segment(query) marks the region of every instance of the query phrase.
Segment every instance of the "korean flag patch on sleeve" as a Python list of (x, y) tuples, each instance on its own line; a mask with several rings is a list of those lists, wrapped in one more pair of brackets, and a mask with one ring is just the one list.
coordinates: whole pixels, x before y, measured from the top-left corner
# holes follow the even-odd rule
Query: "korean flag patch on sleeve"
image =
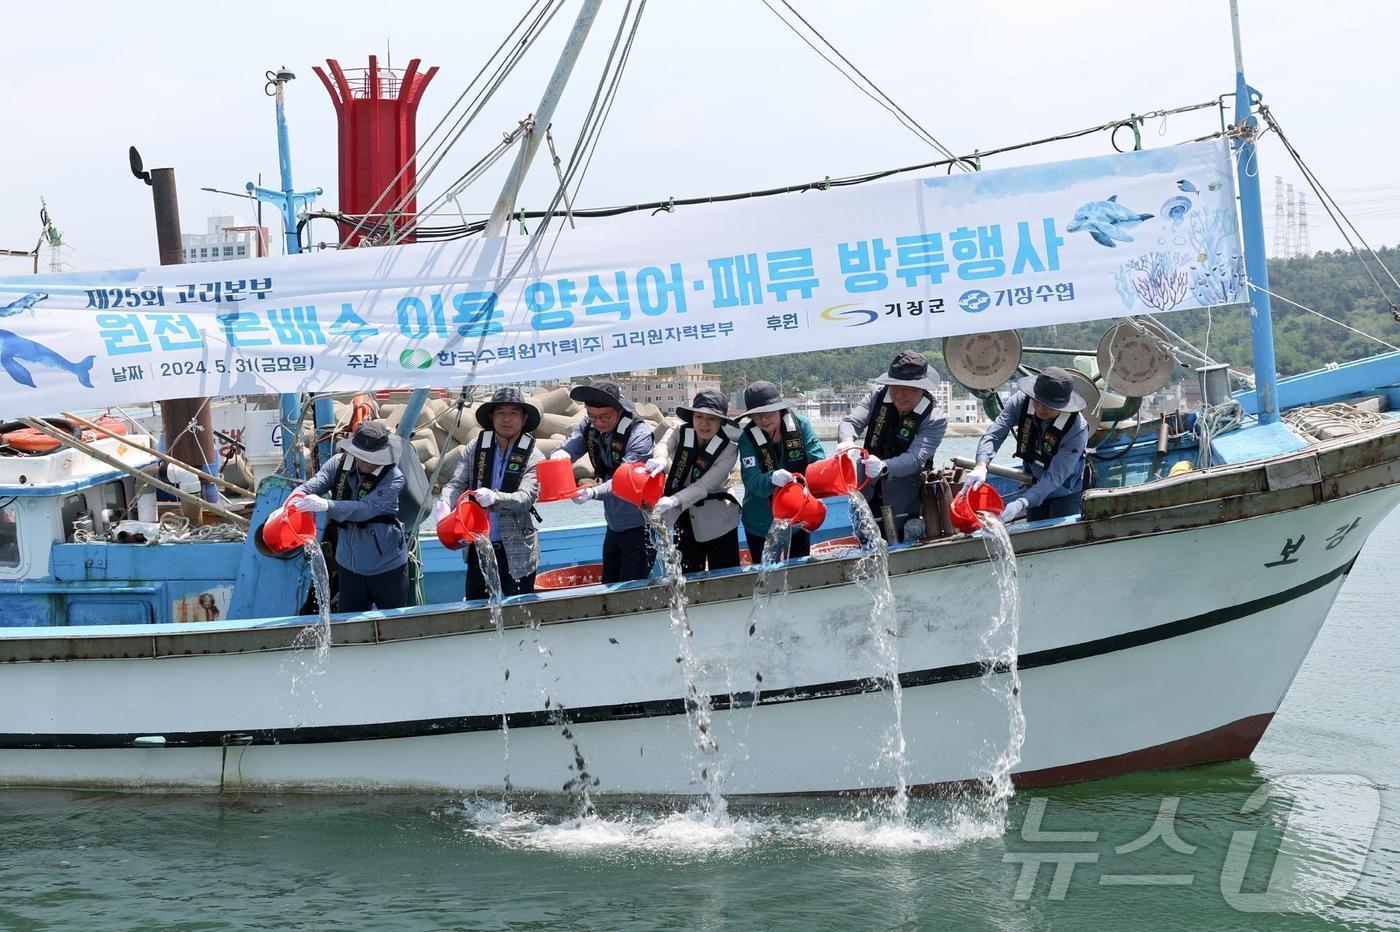
[(742, 458), (742, 467), (756, 467), (756, 457), (752, 456)]

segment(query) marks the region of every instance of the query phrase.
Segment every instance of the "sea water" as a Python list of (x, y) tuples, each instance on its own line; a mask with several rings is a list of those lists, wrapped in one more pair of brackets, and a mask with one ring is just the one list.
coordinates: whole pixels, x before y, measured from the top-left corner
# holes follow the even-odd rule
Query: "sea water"
[(331, 623), (329, 570), (319, 541), (312, 540), (304, 545), (303, 550), (310, 574), (318, 612), (317, 620), (301, 629), (293, 641), (291, 652), (282, 661), (278, 672), (288, 681), (288, 722), (296, 728), (308, 723), (307, 713), (311, 709), (319, 709), (321, 704), (315, 688), (315, 680), (326, 673), (332, 638)]
[(495, 550), (489, 538), (479, 535), (472, 538), (471, 545), (477, 558), (487, 592), (488, 608), (497, 640), (498, 663), (501, 673), (499, 706), (500, 710), (500, 730), (502, 739), (503, 779), (504, 793), (509, 794), (513, 789), (510, 774), (510, 736), (507, 700), (507, 686), (511, 675), (507, 655), (502, 603), (503, 593)]

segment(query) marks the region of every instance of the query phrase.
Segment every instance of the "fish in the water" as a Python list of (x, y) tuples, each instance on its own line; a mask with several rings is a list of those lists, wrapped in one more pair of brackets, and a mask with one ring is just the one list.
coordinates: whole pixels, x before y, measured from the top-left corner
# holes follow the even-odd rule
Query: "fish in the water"
[(90, 355), (78, 362), (71, 361), (45, 346), (27, 338), (6, 330), (0, 330), (0, 367), (18, 383), (30, 387), (36, 387), (31, 374), (25, 363), (58, 369), (70, 373), (85, 387), (92, 388), (91, 371), (96, 356)]
[(1116, 242), (1134, 242), (1132, 238), (1126, 231), (1151, 218), (1153, 214), (1136, 212), (1118, 203), (1116, 194), (1103, 201), (1092, 201), (1081, 206), (1065, 229), (1069, 232), (1088, 231), (1095, 242), (1108, 247), (1116, 247)]
[(6, 305), (0, 307), (0, 317), (9, 317), (18, 315), (23, 311), (31, 308), (40, 301), (47, 299), (49, 294), (36, 291)]
[(1199, 193), (1199, 189), (1191, 182), (1185, 179), (1177, 180), (1177, 186), (1181, 191), (1189, 193)]

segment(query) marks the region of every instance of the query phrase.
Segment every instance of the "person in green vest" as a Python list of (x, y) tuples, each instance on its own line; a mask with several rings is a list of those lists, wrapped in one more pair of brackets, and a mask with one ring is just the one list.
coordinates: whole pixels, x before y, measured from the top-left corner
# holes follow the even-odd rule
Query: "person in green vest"
[[(776, 384), (757, 380), (746, 388), (744, 394), (745, 413), (740, 422), (739, 456), (745, 493), (742, 505), (742, 520), (746, 541), (754, 563), (762, 562), (765, 538), (774, 522), (771, 499), (777, 490), (793, 482), (796, 475), (805, 473), (807, 466), (824, 458), (826, 454), (810, 421), (793, 411)], [(809, 556), (811, 543), (810, 532), (794, 529), (791, 535), (789, 558)]]

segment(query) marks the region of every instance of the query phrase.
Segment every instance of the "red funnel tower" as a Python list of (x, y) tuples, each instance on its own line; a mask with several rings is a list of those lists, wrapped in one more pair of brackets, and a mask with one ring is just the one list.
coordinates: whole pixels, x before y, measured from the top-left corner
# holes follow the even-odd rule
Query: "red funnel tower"
[[(318, 66), (313, 69), (330, 94), (337, 112), (338, 123), (340, 212), (357, 216), (374, 212), (347, 243), (354, 246), (370, 236), (377, 243), (388, 241), (391, 222), (398, 226), (401, 222), (385, 214), (410, 215), (416, 212), (416, 199), (404, 200), (415, 184), (416, 170), (412, 161), (416, 148), (416, 111), (425, 89), (438, 70), (437, 66), (419, 74), (420, 59), (413, 59), (403, 71), (378, 67), (377, 56), (370, 55), (368, 68), (344, 70), (335, 59), (326, 60), (330, 74)], [(393, 238), (398, 242), (413, 241), (412, 234)]]

